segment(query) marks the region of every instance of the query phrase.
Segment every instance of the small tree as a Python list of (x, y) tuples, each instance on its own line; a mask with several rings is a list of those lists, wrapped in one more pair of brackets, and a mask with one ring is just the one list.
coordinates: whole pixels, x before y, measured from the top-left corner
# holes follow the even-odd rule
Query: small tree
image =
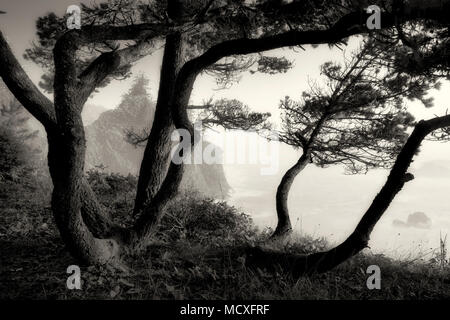
[(403, 96), (421, 99), (432, 83), (425, 77), (399, 77), (388, 70), (379, 66), (379, 54), (386, 49), (368, 42), (343, 65), (328, 62), (322, 65), (321, 72), (326, 78), (324, 87), (316, 83), (310, 84), (310, 91), (304, 92), (301, 102), (294, 102), (288, 96), (281, 103), (283, 129), (280, 134), (281, 141), (302, 151), (301, 157), (284, 175), (277, 189), (276, 200), (278, 223), (273, 236), (277, 237), (288, 234), (291, 230), (287, 201), (291, 186), (297, 175), (310, 163), (323, 167), (341, 164), (351, 174), (364, 173), (373, 168), (390, 168), (408, 136), (407, 131), (413, 124), (413, 117), (402, 104)]
[[(376, 224), (385, 212), (395, 197), (402, 189), (404, 184), (414, 179), (413, 175), (407, 171), (414, 157), (418, 154), (421, 143), (426, 139), (445, 142), (450, 140), (450, 116), (447, 115), (419, 121), (398, 154), (384, 185), (374, 199), (351, 234), (340, 244), (330, 250), (305, 255), (281, 253), (259, 248), (250, 249), (248, 255), (248, 265), (265, 267), (276, 265), (280, 266), (295, 276), (299, 276), (314, 272), (325, 272), (333, 268), (359, 252), (368, 246), (371, 233)], [(410, 77), (426, 77), (429, 83), (435, 83), (435, 88), (439, 87), (438, 79), (450, 77), (449, 56), (448, 21), (434, 21), (426, 20), (419, 27), (412, 23), (396, 24), (395, 28), (384, 30), (379, 34), (382, 39), (379, 43), (393, 45), (392, 50), (383, 50), (379, 52), (379, 64), (388, 67), (393, 78), (403, 79)], [(414, 87), (403, 95), (408, 98), (418, 98), (426, 105), (430, 105), (432, 100), (424, 97), (424, 93), (429, 87)], [(444, 4), (440, 9), (444, 12), (448, 12), (448, 8)], [(397, 81), (393, 81), (394, 86)]]
[(289, 272), (295, 277), (318, 272), (320, 273), (328, 271), (355, 255), (368, 246), (371, 233), (376, 224), (385, 212), (394, 198), (402, 189), (405, 184), (415, 178), (411, 173), (407, 172), (414, 157), (418, 154), (421, 143), (430, 135), (443, 130), (450, 128), (450, 115), (438, 117), (427, 120), (422, 120), (417, 123), (397, 157), (384, 185), (374, 199), (351, 234), (341, 243), (330, 250), (308, 254), (292, 254), (259, 248), (249, 248), (248, 254), (247, 264), (251, 266), (268, 267), (278, 266)]

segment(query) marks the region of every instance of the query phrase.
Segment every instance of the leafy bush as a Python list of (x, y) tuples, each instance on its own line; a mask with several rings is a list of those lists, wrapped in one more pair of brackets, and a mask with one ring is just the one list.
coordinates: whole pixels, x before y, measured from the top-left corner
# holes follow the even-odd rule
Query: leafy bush
[(256, 229), (253, 224), (251, 217), (243, 212), (239, 212), (236, 208), (227, 204), (226, 202), (204, 197), (196, 191), (184, 191), (169, 203), (164, 216), (161, 222), (161, 226), (158, 233), (159, 237), (169, 241), (186, 240), (190, 242), (212, 245), (222, 246), (228, 244), (239, 242), (243, 242), (256, 237)]
[(105, 173), (104, 171), (92, 169), (87, 172), (87, 179), (93, 190), (96, 194), (99, 201), (112, 215), (117, 220), (122, 223), (130, 222), (133, 219), (131, 215), (133, 207), (136, 192), (137, 178), (132, 175), (125, 176), (117, 173)]
[[(196, 191), (183, 190), (168, 203), (157, 234), (157, 238), (163, 241), (170, 242), (182, 240), (199, 243), (230, 243), (244, 241), (256, 236), (256, 230), (250, 217), (224, 202), (205, 197)], [(101, 204), (122, 222), (132, 222), (132, 212), (137, 183), (137, 178), (131, 175), (125, 176), (114, 173), (107, 173), (96, 170), (89, 170), (87, 174), (87, 178), (92, 188), (97, 195)]]

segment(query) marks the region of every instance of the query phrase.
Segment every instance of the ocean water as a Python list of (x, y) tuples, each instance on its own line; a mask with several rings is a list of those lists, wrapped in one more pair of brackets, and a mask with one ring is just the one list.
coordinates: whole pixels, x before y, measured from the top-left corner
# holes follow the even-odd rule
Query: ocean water
[[(376, 226), (371, 236), (370, 250), (375, 253), (381, 253), (398, 258), (411, 259), (421, 258), (428, 259), (439, 246), (440, 235), (450, 234), (450, 160), (450, 145), (437, 145), (430, 142), (426, 144), (409, 171), (415, 175), (415, 179), (407, 184), (394, 200)], [(292, 187), (288, 201), (291, 218), (295, 232), (325, 238), (333, 244), (337, 244), (348, 236), (356, 225), (384, 183), (388, 174), (388, 170), (374, 170), (366, 174), (358, 175), (345, 175), (342, 167), (320, 168), (311, 165), (298, 175)], [(296, 160), (299, 153), (283, 145), (280, 150), (279, 170), (273, 175), (261, 175), (261, 164), (224, 164), (225, 172), (230, 185), (233, 189), (229, 202), (252, 216), (255, 223), (260, 229), (267, 227), (275, 228), (276, 222), (275, 197), (276, 189), (284, 173)]]

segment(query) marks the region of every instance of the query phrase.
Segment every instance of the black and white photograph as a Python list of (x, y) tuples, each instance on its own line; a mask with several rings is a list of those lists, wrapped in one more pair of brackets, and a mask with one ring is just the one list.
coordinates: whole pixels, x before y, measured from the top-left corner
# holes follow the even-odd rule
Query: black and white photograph
[(106, 301), (118, 304), (131, 300), (164, 305), (166, 319), (248, 319), (267, 319), (286, 307), (298, 311), (303, 300), (392, 301), (441, 301), (450, 299), (450, 81), (450, 0), (0, 0), (0, 300), (13, 302), (27, 300)]

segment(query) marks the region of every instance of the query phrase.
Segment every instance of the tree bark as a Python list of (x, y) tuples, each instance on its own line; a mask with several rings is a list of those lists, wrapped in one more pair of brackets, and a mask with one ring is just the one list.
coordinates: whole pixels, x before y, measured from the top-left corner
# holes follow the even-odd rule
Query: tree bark
[(283, 177), (277, 189), (276, 198), (276, 206), (278, 221), (276, 229), (271, 237), (272, 239), (285, 237), (292, 232), (292, 227), (289, 214), (288, 205), (288, 197), (292, 184), (296, 177), (311, 161), (310, 157), (311, 155), (311, 147), (315, 141), (330, 114), (325, 110), (320, 117), (315, 125), (314, 129), (312, 131), (310, 136), (303, 146), (303, 152), (297, 163), (288, 170)]
[(67, 34), (56, 43), (54, 50), (55, 68), (54, 94), (55, 100), (54, 104), (57, 121), (57, 130), (47, 130), (49, 147), (48, 156), (48, 164), (54, 187), (52, 198), (52, 208), (56, 223), (63, 239), (73, 256), (83, 262), (90, 264), (100, 264), (111, 263), (115, 264), (118, 260), (118, 245), (114, 240), (98, 239), (91, 233), (82, 217), (82, 202), (81, 197), (83, 193), (84, 168), (86, 144), (83, 122), (81, 116), (81, 111), (85, 101), (79, 95), (77, 74), (75, 66), (76, 54), (76, 47), (71, 35)]
[[(160, 206), (151, 202), (158, 201), (161, 197), (156, 197), (168, 173), (169, 159), (172, 145), (171, 140), (171, 135), (174, 129), (170, 105), (174, 101), (176, 78), (184, 60), (183, 36), (181, 32), (176, 31), (167, 35), (166, 38), (160, 78), (158, 97), (153, 124), (149, 135), (140, 169), (135, 203), (133, 212), (136, 216), (146, 205), (152, 204), (153, 208)], [(172, 0), (167, 3), (167, 14), (170, 19), (176, 22), (180, 22), (183, 18), (183, 1), (177, 0)], [(146, 216), (154, 214), (158, 211), (147, 210), (145, 213)], [(160, 220), (154, 216), (153, 220)]]
[(290, 168), (284, 175), (277, 189), (276, 198), (276, 206), (278, 221), (276, 228), (271, 238), (277, 238), (284, 237), (288, 235), (292, 232), (292, 227), (289, 214), (288, 205), (288, 196), (293, 182), (297, 176), (310, 162), (309, 153), (305, 151), (295, 165)]
[(177, 193), (183, 177), (184, 169), (184, 165), (171, 162), (167, 175), (160, 189), (155, 196), (154, 201), (143, 209), (143, 213), (136, 222), (133, 228), (133, 232), (129, 241), (129, 245), (133, 252), (138, 253), (143, 251), (147, 247), (152, 235), (154, 235), (156, 229), (163, 215), (165, 206), (173, 196)]
[[(63, 240), (71, 254), (78, 260), (83, 263), (90, 264), (95, 264), (118, 263), (118, 248), (117, 243), (113, 240), (95, 238), (89, 230), (83, 220), (81, 214), (82, 203), (80, 199), (82, 187), (82, 175), (74, 174), (79, 166), (79, 159), (82, 154), (83, 143), (74, 143), (75, 137), (65, 138), (61, 135), (53, 134), (48, 136), (49, 147), (48, 156), (48, 163), (54, 187), (52, 198), (52, 209), (56, 224)], [(72, 166), (71, 174), (68, 174), (68, 169)], [(85, 201), (89, 201), (88, 197)]]
[(178, 33), (166, 36), (166, 42), (163, 59), (158, 96), (153, 124), (145, 149), (143, 158), (140, 169), (136, 196), (134, 210), (134, 215), (143, 209), (145, 205), (151, 203), (159, 190), (168, 170), (168, 163), (172, 146), (171, 139), (171, 135), (174, 129), (170, 107), (170, 104), (173, 99), (175, 83), (177, 75), (183, 61), (182, 36)]
[(53, 104), (50, 100), (39, 91), (25, 72), (12, 52), (12, 51), (1, 31), (0, 32), (0, 55), (2, 62), (0, 65), (0, 75), (10, 91), (21, 104), (46, 128), (56, 128), (56, 117)]

